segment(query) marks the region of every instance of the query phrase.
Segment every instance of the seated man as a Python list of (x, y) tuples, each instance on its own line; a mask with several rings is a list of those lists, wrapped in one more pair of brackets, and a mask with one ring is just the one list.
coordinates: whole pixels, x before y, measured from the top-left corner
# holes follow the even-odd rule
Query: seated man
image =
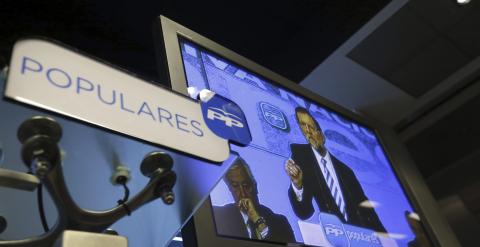
[(291, 243), (295, 242), (293, 231), (285, 216), (277, 214), (265, 206), (261, 205), (258, 198), (257, 184), (251, 172), (249, 167), (242, 158), (238, 158), (229, 169), (224, 177), (224, 180), (233, 196), (235, 203), (228, 204), (223, 206), (214, 206), (213, 209), (217, 232), (221, 235), (263, 240), (284, 243)]

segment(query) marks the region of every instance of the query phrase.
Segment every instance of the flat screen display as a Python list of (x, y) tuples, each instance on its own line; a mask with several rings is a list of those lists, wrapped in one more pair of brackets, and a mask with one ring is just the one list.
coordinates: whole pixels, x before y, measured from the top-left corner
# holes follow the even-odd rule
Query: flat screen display
[(315, 103), (221, 57), (187, 40), (180, 38), (180, 45), (190, 95), (194, 98), (201, 89), (208, 89), (237, 103), (243, 109), (254, 140), (246, 147), (232, 145), (232, 149), (239, 156), (219, 183), (210, 194), (216, 230), (219, 236), (285, 244), (294, 243), (317, 246), (429, 246), (417, 216), (408, 200), (374, 131), (366, 126), (345, 117), (319, 104)]

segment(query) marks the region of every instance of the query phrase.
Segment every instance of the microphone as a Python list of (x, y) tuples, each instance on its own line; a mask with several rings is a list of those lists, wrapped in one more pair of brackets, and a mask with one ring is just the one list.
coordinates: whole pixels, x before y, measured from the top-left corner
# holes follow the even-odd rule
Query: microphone
[(156, 151), (155, 151), (146, 155), (143, 160), (140, 167), (141, 169), (141, 173), (145, 176), (150, 178), (155, 175), (157, 174), (161, 174), (167, 171), (170, 171), (173, 165), (173, 160), (170, 155), (164, 152)]
[(47, 136), (52, 139), (53, 142), (58, 143), (62, 136), (62, 130), (60, 126), (53, 118), (41, 116), (35, 116), (23, 122), (20, 126), (17, 132), (17, 137), (22, 144), (26, 142), (29, 139), (36, 136)]
[(164, 152), (155, 151), (146, 155), (141, 164), (140, 168), (143, 175), (150, 178), (154, 178), (156, 176), (161, 176), (162, 178), (157, 185), (155, 191), (162, 199), (164, 203), (168, 205), (173, 203), (175, 199), (172, 189), (176, 181), (176, 174), (171, 170), (173, 165), (173, 160), (170, 155)]
[[(59, 124), (52, 118), (40, 116), (35, 116), (23, 122), (19, 127), (17, 133), (17, 138), (22, 144), (21, 156), (24, 163), (27, 167), (31, 168), (32, 164), (36, 167), (32, 167), (36, 174), (41, 177), (45, 175), (52, 167), (51, 166), (56, 165), (60, 159), (60, 153), (57, 145), (62, 135), (62, 130)], [(32, 162), (36, 161), (34, 165)]]

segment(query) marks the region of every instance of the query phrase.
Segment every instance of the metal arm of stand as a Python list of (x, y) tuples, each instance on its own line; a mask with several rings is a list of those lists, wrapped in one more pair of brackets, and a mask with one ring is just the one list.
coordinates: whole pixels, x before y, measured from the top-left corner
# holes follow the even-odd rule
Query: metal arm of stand
[(5, 187), (22, 190), (27, 191), (34, 191), (37, 187), (40, 182), (40, 181), (36, 176), (29, 174), (21, 172), (18, 172), (6, 169), (0, 168), (0, 187)]
[[(54, 227), (48, 232), (42, 235), (28, 239), (5, 241), (0, 241), (0, 247), (51, 247), (64, 230), (75, 230), (91, 232), (102, 232), (118, 220), (127, 215), (127, 212), (123, 206), (119, 205), (109, 210), (103, 211), (89, 211), (82, 209), (76, 205), (68, 192), (64, 179), (61, 165), (55, 165), (53, 169), (46, 176), (42, 181), (49, 192), (54, 202), (59, 214), (59, 218)], [(175, 172), (168, 171), (167, 172), (153, 176), (143, 190), (130, 200), (124, 203), (132, 212), (144, 205), (162, 196), (162, 189), (167, 188), (172, 188), (176, 178)], [(10, 174), (18, 175), (15, 171)]]
[(142, 174), (150, 178), (148, 184), (133, 198), (109, 210), (103, 211), (91, 211), (80, 208), (73, 200), (68, 191), (65, 181), (61, 164), (60, 151), (57, 145), (62, 135), (62, 128), (53, 118), (37, 116), (23, 122), (18, 129), (17, 136), (22, 145), (21, 155), (24, 162), (36, 175), (36, 176), (3, 169), (0, 169), (0, 186), (32, 191), (41, 183), (46, 187), (56, 207), (59, 217), (54, 227), (49, 231), (39, 236), (18, 240), (0, 241), (0, 247), (51, 247), (65, 230), (72, 230), (101, 233), (118, 220), (146, 204), (160, 197), (167, 204), (173, 203), (174, 199), (172, 189), (176, 181), (176, 175), (171, 169), (174, 162), (168, 154), (160, 152), (149, 153), (143, 160), (140, 166)]

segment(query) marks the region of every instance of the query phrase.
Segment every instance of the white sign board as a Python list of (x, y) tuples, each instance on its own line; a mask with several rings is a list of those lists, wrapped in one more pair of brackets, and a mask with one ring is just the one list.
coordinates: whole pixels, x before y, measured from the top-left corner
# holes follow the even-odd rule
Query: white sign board
[(221, 162), (227, 159), (229, 155), (229, 147), (228, 140), (218, 137), (206, 126), (202, 113), (200, 104), (186, 97), (143, 81), (124, 72), (60, 46), (47, 41), (34, 39), (20, 41), (15, 44), (11, 61), (5, 94), (9, 98), (58, 113), (96, 125), (134, 137), (200, 157), (212, 161)]

